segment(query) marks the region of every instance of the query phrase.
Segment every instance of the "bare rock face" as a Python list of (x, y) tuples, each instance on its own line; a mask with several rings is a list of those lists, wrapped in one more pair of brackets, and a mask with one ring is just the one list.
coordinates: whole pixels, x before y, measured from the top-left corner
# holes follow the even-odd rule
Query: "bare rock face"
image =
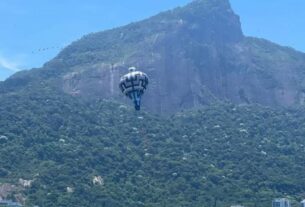
[[(135, 66), (149, 75), (150, 79), (149, 89), (143, 98), (143, 103), (144, 107), (151, 111), (159, 113), (173, 113), (184, 108), (189, 108), (203, 104), (211, 103), (219, 99), (209, 89), (209, 85), (217, 87), (215, 83), (220, 66), (218, 61), (219, 51), (228, 45), (234, 45), (243, 39), (239, 19), (232, 11), (227, 1), (195, 1), (184, 8), (179, 8), (175, 10), (161, 14), (145, 21), (114, 30), (118, 35), (118, 39), (124, 38), (121, 44), (123, 45), (133, 41), (133, 33), (137, 34), (139, 40), (130, 47), (128, 52), (124, 58), (119, 58), (115, 61), (102, 61), (98, 63), (80, 67), (76, 63), (77, 72), (74, 70), (65, 75), (63, 79), (63, 88), (65, 92), (75, 95), (91, 97), (111, 98), (127, 102), (118, 89), (118, 84), (120, 76), (127, 72), (128, 66)], [(66, 49), (66, 51), (75, 51), (83, 41), (87, 42), (92, 38), (110, 39), (106, 33), (99, 33), (86, 37), (73, 45)], [(58, 58), (73, 58), (70, 56), (65, 56), (65, 50)], [(97, 51), (101, 48), (92, 49)], [(87, 52), (85, 49), (82, 54)]]
[(290, 48), (282, 47), (265, 40), (246, 37), (242, 34), (239, 18), (232, 10), (228, 0), (197, 0), (184, 7), (165, 12), (143, 21), (115, 29), (88, 35), (70, 45), (65, 49), (53, 60), (48, 63), (41, 69), (23, 74), (17, 74), (7, 81), (6, 85), (30, 85), (33, 81), (49, 80), (47, 84), (55, 85), (65, 93), (89, 99), (111, 99), (130, 104), (129, 100), (121, 94), (118, 85), (120, 76), (126, 73), (128, 67), (135, 66), (140, 70), (148, 74), (150, 78), (149, 88), (143, 98), (143, 110), (164, 114), (171, 114), (181, 110), (222, 101), (229, 101), (235, 103), (256, 103), (271, 106), (288, 106), (303, 105), (305, 101), (305, 55)]

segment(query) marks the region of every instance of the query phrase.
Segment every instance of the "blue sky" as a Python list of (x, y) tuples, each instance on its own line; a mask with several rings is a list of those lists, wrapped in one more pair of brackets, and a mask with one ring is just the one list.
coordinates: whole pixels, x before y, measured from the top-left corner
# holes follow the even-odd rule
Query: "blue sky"
[[(126, 1), (122, 0), (88, 0), (84, 1), (76, 0), (0, 0), (0, 23), (1, 27), (0, 38), (0, 79), (9, 72), (43, 66), (42, 64), (54, 57), (62, 48), (86, 34), (91, 32), (95, 32), (108, 29), (146, 18), (162, 11), (187, 4), (191, 0), (130, 0)], [(230, 0), (234, 11), (240, 16), (244, 33), (250, 36), (262, 37), (283, 45), (290, 46), (305, 52), (305, 11), (305, 0)]]

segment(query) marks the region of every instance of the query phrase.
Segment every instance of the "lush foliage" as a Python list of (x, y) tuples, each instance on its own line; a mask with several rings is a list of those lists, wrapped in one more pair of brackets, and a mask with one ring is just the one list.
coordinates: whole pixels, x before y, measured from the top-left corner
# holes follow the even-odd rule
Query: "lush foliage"
[[(198, 0), (185, 7), (162, 13), (152, 18), (120, 28), (88, 35), (69, 46), (41, 69), (20, 72), (0, 85), (0, 197), (21, 201), (25, 198), (25, 206), (56, 207), (195, 207), (227, 206), (238, 204), (254, 207), (268, 207), (274, 197), (289, 197), (295, 202), (305, 197), (305, 113), (304, 109), (287, 110), (266, 108), (254, 105), (240, 106), (229, 104), (221, 104), (179, 113), (171, 117), (164, 118), (142, 112), (138, 113), (126, 106), (93, 97), (89, 100), (83, 100), (89, 90), (96, 90), (99, 96), (103, 90), (108, 90), (109, 84), (102, 88), (100, 83), (108, 81), (107, 77), (102, 78), (100, 68), (104, 64), (114, 63), (125, 66), (142, 63), (146, 69), (161, 68), (153, 78), (167, 74), (167, 69), (174, 75), (185, 74), (175, 70), (176, 65), (184, 65), (184, 69), (201, 73), (190, 72), (190, 77), (202, 76), (204, 81), (197, 85), (200, 92), (189, 97), (173, 95), (175, 102), (203, 95), (201, 104), (218, 102), (227, 99), (238, 102), (238, 95), (246, 103), (258, 102), (268, 105), (276, 105), (277, 95), (285, 96), (290, 102), (296, 98), (289, 96), (298, 92), (296, 104), (303, 105), (305, 55), (260, 39), (243, 37), (237, 17), (230, 10), (228, 0)], [(76, 89), (89, 85), (78, 98), (62, 93), (66, 75), (75, 73), (82, 74), (68, 80), (77, 83), (83, 79)], [(191, 89), (198, 80), (183, 82), (183, 77), (177, 83)], [(179, 89), (170, 86), (164, 93), (155, 92), (156, 99)], [(160, 83), (174, 83), (174, 79), (160, 79)], [(181, 59), (185, 62), (175, 62)]]
[[(170, 118), (161, 118), (143, 113), (137, 113), (123, 105), (105, 101), (90, 103), (48, 90), (39, 92), (25, 92), (21, 95), (7, 94), (1, 97), (0, 135), (8, 139), (1, 139), (0, 159), (0, 169), (1, 183), (9, 183), (17, 185), (20, 178), (33, 181), (31, 186), (14, 193), (21, 193), (27, 198), (26, 205), (53, 206), (116, 206), (225, 206), (230, 204), (239, 203), (249, 206), (269, 206), (272, 197), (289, 196), (296, 200), (301, 198), (305, 191), (304, 163), (305, 143), (305, 120), (303, 111), (277, 111), (257, 106), (236, 106), (227, 104), (203, 108), (199, 110), (180, 113)], [(93, 176), (102, 176), (102, 184), (93, 184)], [(13, 192), (10, 197), (14, 198)]]

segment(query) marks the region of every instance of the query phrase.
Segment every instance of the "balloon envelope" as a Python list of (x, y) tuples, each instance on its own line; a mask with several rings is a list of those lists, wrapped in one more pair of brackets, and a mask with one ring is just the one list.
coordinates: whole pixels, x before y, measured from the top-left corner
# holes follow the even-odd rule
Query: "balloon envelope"
[(140, 110), (141, 97), (146, 89), (148, 84), (148, 76), (144, 73), (139, 71), (135, 71), (135, 68), (130, 68), (128, 73), (121, 77), (119, 86), (123, 94), (124, 94), (128, 97), (134, 101), (135, 107), (136, 110)]

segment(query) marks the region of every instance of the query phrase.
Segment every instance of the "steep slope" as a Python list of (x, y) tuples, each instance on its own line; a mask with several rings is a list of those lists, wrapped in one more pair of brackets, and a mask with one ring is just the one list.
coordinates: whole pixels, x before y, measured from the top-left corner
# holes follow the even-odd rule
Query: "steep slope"
[(144, 99), (144, 105), (147, 110), (158, 113), (169, 114), (185, 109), (222, 101), (229, 101), (235, 103), (257, 103), (269, 106), (292, 106), (303, 105), (305, 100), (304, 88), (305, 55), (292, 49), (279, 46), (266, 40), (244, 37), (242, 33), (238, 16), (233, 13), (228, 0), (196, 0), (186, 6), (162, 13), (143, 21), (107, 31), (90, 34), (73, 43), (62, 51), (56, 58), (49, 62), (41, 69), (17, 74), (0, 86), (4, 92), (17, 90), (16, 84), (23, 88), (29, 85), (43, 83), (72, 95), (94, 100), (102, 98), (113, 99), (122, 102), (126, 101), (118, 89), (119, 76), (127, 72), (128, 66), (136, 66), (148, 74), (151, 80), (150, 87)]
[(304, 151), (305, 141), (304, 110), (294, 111), (274, 111), (268, 108), (227, 105), (220, 105), (177, 114), (170, 118), (159, 118), (143, 113), (137, 113), (123, 105), (110, 102), (82, 102), (77, 98), (48, 91), (41, 93), (34, 93), (27, 91), (20, 95), (12, 94), (1, 97), (0, 114), (0, 188), (6, 190), (0, 197), (23, 201), (29, 206), (36, 205), (47, 207), (90, 207), (111, 206), (115, 207), (156, 206), (188, 206), (192, 207), (211, 206), (225, 206), (238, 203), (248, 206), (269, 206), (272, 198), (280, 196), (289, 196), (300, 201), (305, 191), (304, 175), (305, 165)]

